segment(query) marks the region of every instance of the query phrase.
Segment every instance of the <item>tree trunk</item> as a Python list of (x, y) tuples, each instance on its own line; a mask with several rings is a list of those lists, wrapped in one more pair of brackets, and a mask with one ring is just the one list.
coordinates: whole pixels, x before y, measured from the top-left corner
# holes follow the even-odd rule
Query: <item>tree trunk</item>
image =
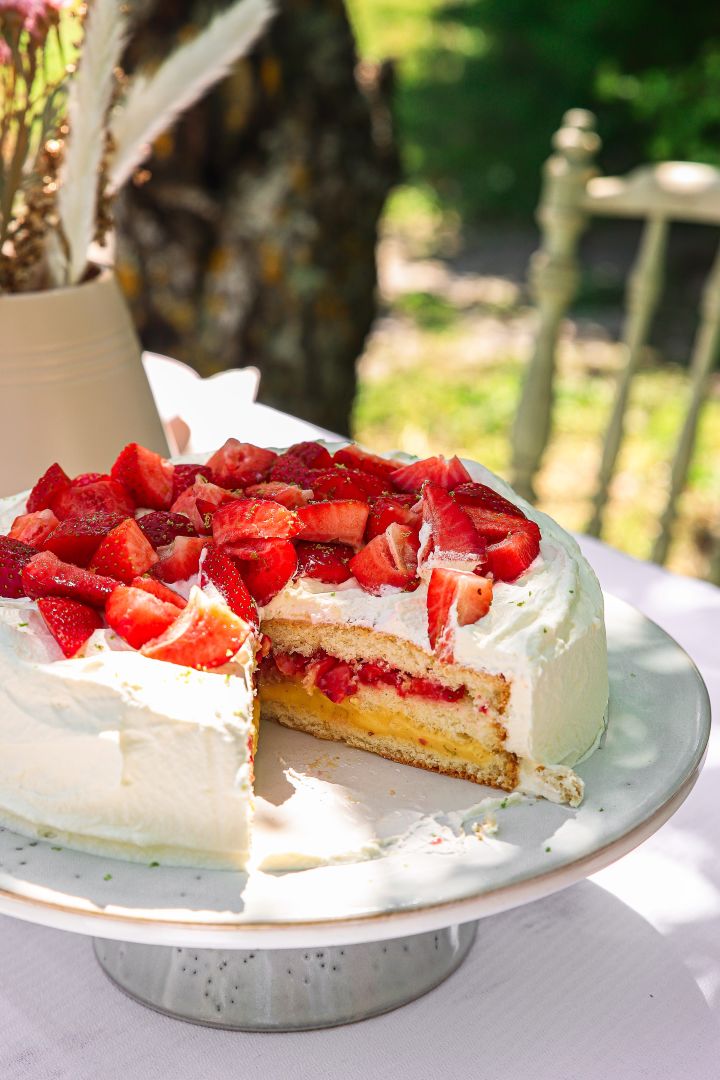
[[(233, 366), (256, 364), (262, 372), (260, 400), (346, 434), (355, 390), (355, 363), (375, 314), (377, 222), (388, 191), (398, 176), (388, 104), (392, 72), (385, 67), (375, 78), (364, 69), (361, 88), (356, 77), (357, 60), (352, 32), (341, 0), (286, 0), (268, 34), (249, 59), (239, 63), (225, 81), (155, 145), (153, 156), (124, 199), (118, 215), (118, 270), (146, 348), (176, 356), (206, 375)], [(128, 61), (131, 67), (165, 54), (180, 31), (205, 20), (187, 0), (161, 0), (140, 26)]]

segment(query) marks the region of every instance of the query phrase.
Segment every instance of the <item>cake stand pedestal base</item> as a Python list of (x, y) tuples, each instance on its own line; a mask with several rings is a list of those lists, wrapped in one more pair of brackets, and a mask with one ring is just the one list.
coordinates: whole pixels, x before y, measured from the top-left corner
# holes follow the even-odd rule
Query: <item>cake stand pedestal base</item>
[(437, 986), (462, 963), (475, 939), (477, 923), (473, 922), (429, 932), (377, 942), (305, 949), (215, 950), (136, 944), (104, 939), (94, 939), (95, 954), (103, 970), (119, 989), (148, 1007), (178, 1019), (218, 1028), (252, 1031), (288, 1031), (330, 1027), (372, 1017), (408, 1003)]

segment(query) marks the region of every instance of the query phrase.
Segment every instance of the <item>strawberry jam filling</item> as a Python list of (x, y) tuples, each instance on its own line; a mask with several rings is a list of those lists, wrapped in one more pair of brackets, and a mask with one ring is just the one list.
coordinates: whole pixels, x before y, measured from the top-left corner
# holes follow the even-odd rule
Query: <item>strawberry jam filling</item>
[(451, 688), (431, 679), (411, 675), (380, 661), (363, 662), (359, 661), (348, 662), (331, 656), (320, 650), (308, 657), (296, 652), (288, 653), (275, 651), (262, 660), (262, 671), (264, 676), (271, 679), (280, 675), (310, 684), (322, 692), (336, 704), (355, 694), (362, 685), (391, 687), (400, 697), (417, 696), (436, 701), (457, 702), (467, 693), (465, 687)]

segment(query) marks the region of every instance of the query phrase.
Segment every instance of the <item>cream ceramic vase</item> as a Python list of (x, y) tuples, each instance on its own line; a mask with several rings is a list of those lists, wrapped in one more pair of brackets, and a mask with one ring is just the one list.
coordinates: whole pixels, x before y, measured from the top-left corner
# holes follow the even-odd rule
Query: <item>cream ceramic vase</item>
[(102, 270), (94, 279), (77, 286), (32, 293), (0, 296), (0, 496), (29, 487), (53, 461), (58, 461), (70, 476), (87, 471), (107, 471), (121, 448), (133, 440), (166, 455), (169, 449), (143, 367), (140, 346), (125, 302), (111, 270)]

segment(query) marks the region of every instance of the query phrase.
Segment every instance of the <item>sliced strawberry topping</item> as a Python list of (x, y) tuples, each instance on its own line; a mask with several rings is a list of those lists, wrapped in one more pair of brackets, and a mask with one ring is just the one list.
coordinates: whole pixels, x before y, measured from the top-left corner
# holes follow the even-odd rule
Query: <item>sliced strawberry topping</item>
[(43, 545), (45, 549), (51, 551), (62, 560), (80, 566), (87, 566), (103, 538), (123, 521), (128, 520), (123, 512), (104, 513), (100, 512), (81, 518), (68, 518), (61, 522), (46, 539)]
[(463, 506), (473, 506), (512, 516), (524, 518), (525, 514), (516, 506), (493, 489), (479, 482), (464, 483), (453, 489), (451, 493), (456, 502)]
[(89, 565), (92, 570), (115, 578), (127, 584), (135, 577), (144, 573), (158, 560), (158, 556), (134, 519), (127, 519), (117, 526), (102, 539)]
[(162, 635), (146, 643), (142, 648), (143, 654), (155, 659), (199, 669), (211, 669), (226, 664), (242, 646), (252, 629), (246, 622), (230, 610), (225, 602), (208, 597), (196, 586), (191, 591), (187, 606)]
[(434, 568), (430, 576), (427, 599), (428, 633), (430, 644), (440, 659), (449, 662), (453, 661), (454, 627), (473, 624), (488, 613), (492, 600), (492, 581), (474, 574), (450, 569)]
[(38, 599), (38, 608), (49, 630), (58, 643), (65, 657), (69, 658), (75, 656), (96, 629), (102, 627), (102, 618), (97, 610), (75, 600), (51, 597)]
[(71, 481), (59, 464), (54, 463), (46, 471), (32, 489), (27, 501), (27, 512), (33, 512), (50, 508), (54, 509), (53, 504), (58, 497), (70, 487)]
[(242, 498), (234, 501), (218, 510), (213, 517), (212, 522), (213, 536), (216, 542), (222, 544), (248, 539), (288, 538), (296, 535), (302, 529), (298, 514), (271, 500)]
[(354, 554), (353, 548), (344, 544), (326, 544), (297, 541), (296, 546), (298, 563), (297, 572), (297, 577), (308, 577), (325, 583), (338, 584), (347, 580), (353, 575), (348, 565)]
[(142, 590), (151, 594), (166, 603), (171, 604), (180, 609), (184, 608), (187, 602), (185, 598), (155, 578), (148, 575), (135, 577), (130, 583), (133, 588)]
[(387, 527), (394, 522), (415, 529), (419, 529), (421, 522), (421, 515), (411, 508), (418, 502), (416, 496), (412, 494), (404, 495), (386, 496), (378, 498), (372, 502), (365, 533), (366, 539), (370, 540), (386, 531)]
[(230, 438), (223, 446), (211, 456), (207, 463), (213, 482), (226, 488), (238, 488), (257, 483), (264, 478), (278, 456), (275, 452)]
[(443, 488), (431, 482), (424, 485), (422, 499), (424, 521), (430, 525), (430, 543), (426, 543), (420, 553), (420, 566), (431, 560), (433, 565), (441, 564), (456, 569), (474, 570), (485, 562), (486, 545), (465, 509), (459, 506)]
[(107, 598), (119, 583), (116, 579), (91, 572), (60, 560), (49, 550), (34, 554), (22, 570), (22, 585), (27, 596), (35, 599), (43, 597), (61, 597), (75, 599), (95, 607), (103, 607)]
[(227, 551), (239, 560), (240, 571), (247, 587), (258, 605), (266, 605), (291, 580), (297, 569), (297, 555), (293, 544), (290, 540), (276, 539), (244, 540), (237, 544), (228, 546)]
[(447, 491), (473, 480), (465, 467), (456, 456), (446, 461), (442, 454), (412, 463), (397, 469), (392, 473), (390, 478), (396, 487), (402, 491), (411, 492), (419, 492), (425, 482), (430, 482)]
[(315, 500), (347, 499), (363, 501), (367, 501), (367, 496), (364, 488), (355, 483), (349, 471), (339, 468), (320, 472), (314, 479), (312, 483), (312, 490)]
[(158, 454), (135, 443), (131, 443), (123, 449), (110, 470), (113, 479), (123, 484), (131, 494), (138, 506), (160, 510), (167, 510), (172, 503), (174, 469), (172, 464)]
[(107, 474), (94, 472), (88, 472), (86, 473), (80, 474), (72, 480), (72, 486), (77, 488), (101, 481), (106, 481), (111, 480), (111, 476)]
[(366, 502), (355, 500), (337, 500), (339, 501), (313, 503), (298, 509), (297, 514), (303, 526), (302, 539), (306, 541), (329, 542), (335, 541), (348, 544), (356, 548), (361, 545), (369, 511), (369, 507)]
[(406, 590), (417, 587), (417, 539), (412, 530), (393, 522), (385, 534), (375, 537), (350, 561), (350, 567), (359, 584), (366, 591), (378, 596), (387, 586)]
[(160, 559), (152, 568), (152, 576), (157, 578), (167, 583), (186, 580), (198, 572), (201, 552), (208, 541), (201, 537), (189, 537), (177, 536), (168, 549), (163, 549)]
[(294, 509), (309, 502), (313, 494), (311, 490), (305, 491), (295, 485), (277, 481), (269, 481), (245, 488), (245, 496), (254, 498), (268, 499), (279, 503), (289, 509)]
[(122, 638), (135, 649), (139, 649), (149, 641), (162, 635), (177, 619), (181, 610), (176, 604), (167, 602), (144, 589), (122, 585), (115, 589), (108, 599), (105, 609), (105, 616), (109, 626)]
[[(174, 501), (171, 508), (173, 514), (184, 514), (191, 522), (198, 533), (210, 533), (210, 524), (206, 517), (210, 511), (208, 507), (216, 508), (234, 500), (235, 496), (229, 492), (213, 483), (209, 483), (200, 477)], [(204, 511), (198, 506), (201, 501), (203, 505)]]
[(133, 517), (135, 510), (135, 504), (128, 490), (120, 482), (110, 479), (92, 482), (77, 487), (73, 484), (54, 499), (52, 508), (59, 519), (87, 517), (99, 513), (119, 513), (126, 517)]
[(26, 596), (22, 581), (22, 571), (24, 567), (37, 553), (36, 549), (20, 541), (4, 536), (0, 536), (0, 597), (14, 599)]
[(348, 468), (361, 470), (366, 473), (388, 480), (398, 468), (398, 462), (389, 460), (363, 450), (354, 443), (335, 452), (332, 460), (337, 464), (347, 466)]
[(185, 490), (193, 485), (198, 475), (207, 481), (211, 481), (212, 477), (210, 468), (206, 465), (184, 464), (178, 464), (173, 467), (173, 476), (172, 503), (174, 503)]
[(497, 581), (514, 581), (525, 571), (539, 554), (541, 535), (540, 530), (536, 523), (527, 518), (501, 513), (475, 506), (466, 506), (466, 511), (480, 534), (488, 543), (485, 572), (491, 573)]
[(335, 703), (339, 703), (347, 697), (356, 693), (358, 688), (358, 680), (356, 672), (349, 663), (328, 657), (326, 661), (320, 661), (313, 673), (315, 686), (331, 700)]
[(255, 603), (233, 559), (213, 543), (205, 549), (200, 565), (200, 587), (205, 589), (210, 582), (226, 601), (233, 612), (251, 625), (259, 628), (259, 618)]
[(14, 520), (9, 533), (10, 538), (20, 541), (38, 549), (42, 547), (44, 542), (57, 526), (60, 523), (51, 509), (43, 510), (21, 515)]
[(138, 526), (155, 549), (169, 544), (178, 536), (197, 536), (197, 531), (188, 517), (181, 513), (174, 513), (166, 511), (153, 511), (137, 519)]

